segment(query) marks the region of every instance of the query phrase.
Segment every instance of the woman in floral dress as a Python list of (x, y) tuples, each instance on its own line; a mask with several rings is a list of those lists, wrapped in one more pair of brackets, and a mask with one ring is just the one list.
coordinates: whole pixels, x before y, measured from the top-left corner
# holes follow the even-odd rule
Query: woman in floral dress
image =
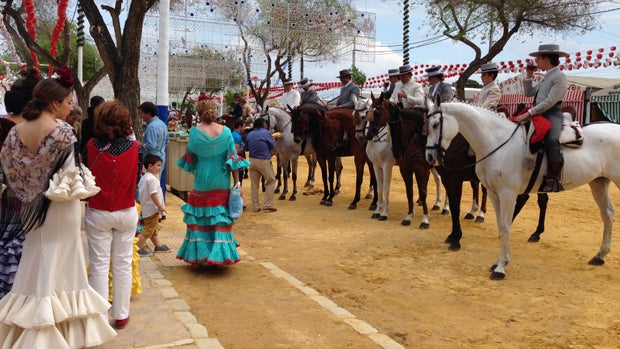
[(32, 99), (23, 111), (24, 122), (12, 128), (0, 152), (0, 160), (8, 188), (3, 192), (2, 213), (14, 211), (5, 209), (6, 197), (11, 196), (20, 201), (18, 212), (26, 235), (22, 256), (11, 292), (0, 300), (0, 347), (16, 349), (61, 349), (89, 347), (99, 345), (113, 338), (116, 334), (104, 316), (110, 306), (108, 302), (88, 285), (82, 242), (80, 236), (80, 200), (96, 193), (98, 188), (92, 186), (92, 176), (89, 181), (86, 173), (82, 176), (76, 164), (75, 144), (77, 140), (70, 126), (64, 120), (71, 109), (73, 76), (69, 69), (61, 66), (58, 78), (49, 78), (38, 83), (34, 91)]

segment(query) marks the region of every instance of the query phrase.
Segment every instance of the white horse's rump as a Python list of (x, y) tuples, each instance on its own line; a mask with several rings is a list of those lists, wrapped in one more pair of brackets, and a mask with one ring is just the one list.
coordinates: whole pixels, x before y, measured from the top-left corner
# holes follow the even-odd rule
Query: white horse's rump
[[(528, 148), (525, 140), (515, 128), (523, 127), (498, 116), (494, 112), (462, 103), (446, 103), (437, 108), (432, 107), (431, 115), (428, 119), (427, 161), (437, 163), (440, 149), (446, 149), (459, 131), (467, 140), (475, 152), (479, 162), (476, 166), (476, 173), (487, 189), (496, 213), (501, 245), (500, 255), (493, 267), (492, 279), (502, 279), (505, 275), (505, 267), (510, 260), (509, 234), (517, 195), (525, 191), (532, 172), (524, 165)], [(601, 214), (604, 224), (603, 239), (599, 252), (590, 260), (590, 264), (603, 264), (610, 249), (615, 210), (608, 193), (609, 185), (613, 181), (620, 189), (620, 162), (616, 153), (620, 147), (620, 124), (593, 124), (583, 128), (584, 142), (580, 148), (563, 148), (565, 165), (563, 170), (562, 183), (566, 191), (588, 183)], [(540, 173), (533, 187), (538, 188), (546, 171), (547, 162), (543, 161)]]

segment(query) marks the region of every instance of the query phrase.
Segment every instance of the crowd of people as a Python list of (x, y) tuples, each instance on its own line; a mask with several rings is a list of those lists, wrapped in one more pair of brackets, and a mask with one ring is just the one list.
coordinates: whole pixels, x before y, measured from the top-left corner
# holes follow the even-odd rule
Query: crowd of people
[[(137, 141), (129, 109), (117, 100), (107, 101), (98, 96), (92, 97), (84, 119), (82, 110), (73, 104), (73, 75), (70, 69), (60, 66), (53, 77), (43, 79), (36, 68), (25, 73), (4, 96), (8, 115), (0, 118), (1, 205), (0, 210), (0, 334), (5, 346), (23, 348), (73, 348), (95, 346), (110, 340), (129, 323), (135, 236), (139, 256), (147, 256), (146, 241), (150, 239), (156, 252), (172, 251), (159, 238), (160, 222), (166, 217), (165, 188), (160, 176), (167, 163), (168, 126), (157, 117), (157, 107), (146, 101), (136, 108), (145, 125), (142, 138)], [(193, 187), (186, 202), (181, 208), (187, 228), (184, 241), (177, 252), (177, 258), (191, 264), (231, 265), (241, 261), (233, 231), (235, 218), (231, 218), (228, 205), (231, 187), (241, 190), (242, 171), (249, 169), (252, 212), (276, 212), (273, 202), (275, 182), (272, 160), (277, 139), (268, 129), (264, 118), (253, 120), (253, 129), (244, 139), (242, 135), (251, 111), (244, 98), (236, 94), (231, 115), (237, 118), (230, 129), (218, 122), (218, 105), (210, 99), (200, 99), (195, 109), (200, 122), (190, 126), (186, 153), (179, 159), (172, 159), (170, 166), (178, 166), (194, 175)], [(561, 102), (567, 91), (566, 77), (558, 68), (558, 59), (566, 55), (557, 45), (542, 45), (532, 54), (537, 66), (528, 67), (524, 81), (525, 95), (536, 97), (533, 106), (514, 118), (518, 123), (540, 114), (552, 124), (544, 142), (550, 167), (540, 191), (559, 191), (563, 159), (558, 141), (561, 124)], [(452, 101), (452, 89), (445, 81), (440, 67), (432, 67), (425, 71), (429, 84), (426, 90), (412, 79), (412, 67), (405, 65), (387, 71), (389, 78), (382, 95), (402, 108), (424, 107), (426, 99)], [(294, 89), (292, 80), (283, 80), (284, 91), (277, 103), (287, 111), (306, 103), (321, 103), (310, 79), (305, 78), (298, 82), (301, 93)], [(480, 68), (483, 87), (477, 102), (482, 108), (497, 109), (501, 93), (495, 81), (499, 72), (497, 64), (490, 62)], [(360, 95), (359, 87), (352, 81), (352, 71), (345, 69), (338, 73), (342, 86), (336, 102), (336, 108), (354, 108), (354, 97)], [(81, 200), (88, 201), (84, 217), (90, 269), (88, 276), (81, 240)], [(532, 78), (537, 68), (548, 72), (535, 86)], [(265, 186), (262, 203), (259, 196), (261, 177)], [(113, 286), (110, 292), (110, 270), (113, 275)], [(140, 202), (141, 219), (135, 202)]]

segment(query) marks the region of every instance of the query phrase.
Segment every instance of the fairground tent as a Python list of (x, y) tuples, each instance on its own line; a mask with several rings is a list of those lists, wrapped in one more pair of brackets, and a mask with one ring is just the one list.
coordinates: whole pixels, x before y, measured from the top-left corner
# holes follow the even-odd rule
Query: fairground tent
[(603, 116), (602, 120), (607, 120), (616, 123), (620, 123), (620, 82), (591, 94), (590, 98), (591, 108), (591, 113), (592, 121), (598, 121), (596, 116)]

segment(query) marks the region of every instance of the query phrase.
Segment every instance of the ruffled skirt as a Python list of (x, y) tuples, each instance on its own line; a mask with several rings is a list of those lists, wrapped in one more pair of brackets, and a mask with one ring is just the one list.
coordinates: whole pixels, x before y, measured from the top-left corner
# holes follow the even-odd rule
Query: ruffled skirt
[(201, 191), (193, 190), (190, 194), (187, 204), (180, 207), (185, 214), (184, 221), (187, 225), (185, 239), (177, 254), (176, 258), (191, 264), (226, 265), (235, 264), (241, 260), (237, 250), (238, 243), (234, 238), (232, 229), (234, 221), (228, 215), (227, 203), (230, 190), (221, 190)]
[(0, 299), (6, 295), (11, 289), (13, 285), (19, 262), (21, 257), (24, 240), (24, 236), (13, 238), (10, 237), (15, 229), (15, 227), (9, 224), (9, 227), (0, 238)]
[(80, 208), (79, 199), (63, 202), (52, 202), (48, 211), (45, 223), (41, 227), (31, 231), (26, 235), (22, 257), (11, 292), (0, 301), (0, 349), (77, 348), (96, 346), (112, 339), (116, 334), (110, 325), (106, 317), (110, 304), (88, 285), (82, 241), (80, 235)]

